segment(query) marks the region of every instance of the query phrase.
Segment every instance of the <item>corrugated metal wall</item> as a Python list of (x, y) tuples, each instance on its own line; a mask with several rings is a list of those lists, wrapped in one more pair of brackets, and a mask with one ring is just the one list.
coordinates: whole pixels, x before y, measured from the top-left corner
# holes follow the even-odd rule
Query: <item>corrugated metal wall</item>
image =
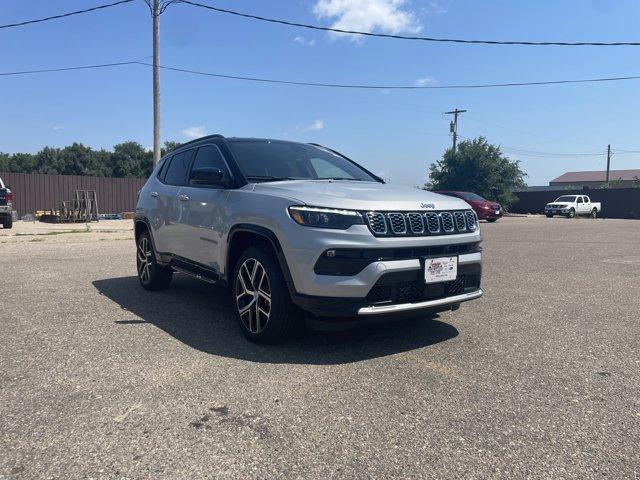
[(137, 193), (147, 181), (144, 179), (114, 178), (79, 176), (12, 173), (0, 172), (0, 176), (6, 184), (10, 186), (14, 196), (14, 208), (20, 216), (40, 210), (47, 210), (55, 207), (58, 202), (75, 198), (75, 190), (95, 190), (98, 198), (99, 213), (117, 213), (134, 211)]

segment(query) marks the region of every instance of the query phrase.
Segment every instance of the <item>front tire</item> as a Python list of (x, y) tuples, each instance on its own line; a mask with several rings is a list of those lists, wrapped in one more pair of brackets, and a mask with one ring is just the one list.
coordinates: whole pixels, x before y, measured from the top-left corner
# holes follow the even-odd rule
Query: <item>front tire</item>
[(495, 218), (491, 218), (486, 220), (488, 221), (486, 222), (493, 223), (495, 222), (499, 219)]
[(168, 288), (172, 280), (173, 270), (168, 267), (161, 267), (157, 262), (153, 245), (150, 235), (147, 230), (139, 235), (136, 247), (136, 262), (139, 281), (143, 288), (152, 291), (162, 290)]
[(546, 216), (548, 218), (553, 218), (554, 215), (549, 213), (547, 213)]
[(576, 214), (574, 208), (571, 208), (567, 215), (567, 218), (574, 218)]
[(290, 298), (287, 285), (277, 260), (268, 247), (260, 246), (253, 246), (244, 251), (236, 263), (234, 270), (232, 289), (234, 304), (234, 311), (244, 335), (250, 340), (257, 343), (275, 343), (280, 342), (288, 338), (293, 329), (297, 311)]

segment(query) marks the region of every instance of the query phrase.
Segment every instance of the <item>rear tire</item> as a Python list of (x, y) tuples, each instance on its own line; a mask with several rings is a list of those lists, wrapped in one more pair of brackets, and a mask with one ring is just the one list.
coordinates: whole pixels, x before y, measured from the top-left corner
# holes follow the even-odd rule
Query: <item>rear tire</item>
[(591, 218), (596, 219), (598, 213), (596, 208), (593, 208), (591, 212)]
[(487, 219), (487, 222), (492, 223), (496, 222), (499, 219), (495, 218), (490, 218), (492, 219)]
[(576, 214), (574, 208), (571, 208), (567, 215), (567, 218), (574, 218)]
[(173, 271), (170, 267), (166, 267), (160, 266), (157, 262), (154, 247), (150, 235), (148, 231), (143, 231), (138, 238), (136, 246), (136, 262), (139, 282), (147, 290), (154, 291), (166, 289), (172, 281)]
[(299, 312), (291, 300), (285, 279), (277, 259), (271, 250), (267, 247), (259, 245), (250, 247), (241, 254), (235, 265), (231, 289), (233, 297), (235, 315), (239, 322), (243, 334), (250, 340), (257, 343), (276, 343), (281, 342), (288, 338), (292, 332)]
[(547, 213), (546, 216), (547, 218), (551, 218), (555, 215)]
[(8, 217), (3, 220), (3, 228), (6, 229), (11, 229), (13, 224), (13, 220), (11, 216)]

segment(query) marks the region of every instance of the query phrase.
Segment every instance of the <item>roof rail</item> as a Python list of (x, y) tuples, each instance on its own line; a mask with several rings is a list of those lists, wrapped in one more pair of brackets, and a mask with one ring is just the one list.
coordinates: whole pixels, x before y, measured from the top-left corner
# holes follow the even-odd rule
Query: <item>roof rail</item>
[(223, 135), (219, 134), (210, 134), (212, 135), (207, 135), (190, 141), (182, 144), (177, 148), (181, 148), (188, 145), (210, 138), (220, 138), (224, 139), (225, 138)]

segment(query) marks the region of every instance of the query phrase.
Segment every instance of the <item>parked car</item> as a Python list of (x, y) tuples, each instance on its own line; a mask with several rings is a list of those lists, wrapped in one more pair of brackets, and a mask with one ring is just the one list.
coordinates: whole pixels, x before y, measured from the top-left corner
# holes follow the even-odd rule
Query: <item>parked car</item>
[(13, 194), (8, 186), (6, 186), (0, 177), (0, 222), (3, 226), (3, 228), (8, 229), (12, 228), (13, 221), (12, 216), (12, 208)]
[(138, 277), (142, 286), (149, 291), (168, 287), (176, 271), (210, 282), (224, 282), (231, 291), (234, 313), (244, 334), (252, 341), (272, 342), (284, 339), (297, 321), (306, 320), (317, 328), (340, 328), (373, 318), (412, 315), (457, 310), (462, 302), (481, 297), (481, 238), (475, 214), (464, 201), (408, 187), (391, 186), (343, 155), (323, 146), (265, 139), (229, 138), (214, 134), (183, 145), (160, 160), (139, 195), (134, 219)]
[(568, 218), (572, 218), (578, 215), (588, 215), (595, 219), (601, 211), (602, 207), (600, 202), (592, 202), (589, 196), (583, 195), (564, 195), (557, 198), (554, 202), (548, 203), (545, 207), (545, 215), (550, 218), (556, 215), (562, 215)]
[(503, 211), (500, 204), (485, 199), (479, 195), (471, 192), (455, 191), (436, 191), (435, 193), (456, 197), (464, 200), (470, 205), (476, 213), (479, 219), (483, 219), (489, 222), (494, 222), (503, 216)]

